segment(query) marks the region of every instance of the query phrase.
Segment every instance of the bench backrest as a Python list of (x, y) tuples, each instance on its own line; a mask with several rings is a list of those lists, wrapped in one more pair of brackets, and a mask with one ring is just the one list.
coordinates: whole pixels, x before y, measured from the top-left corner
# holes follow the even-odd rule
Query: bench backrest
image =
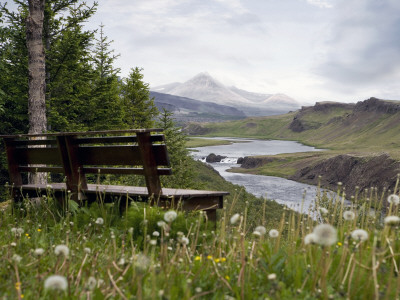
[[(61, 173), (65, 175), (68, 189), (74, 192), (87, 188), (86, 178), (85, 174), (129, 174), (144, 175), (149, 194), (161, 194), (159, 175), (168, 175), (172, 174), (164, 136), (163, 134), (151, 134), (151, 132), (158, 132), (160, 129), (142, 129), (144, 130), (116, 131), (50, 134), (39, 136), (24, 135), (14, 136), (2, 136), (5, 142), (11, 182), (17, 186), (22, 184), (21, 172), (46, 172)], [(128, 132), (130, 135), (121, 135)]]

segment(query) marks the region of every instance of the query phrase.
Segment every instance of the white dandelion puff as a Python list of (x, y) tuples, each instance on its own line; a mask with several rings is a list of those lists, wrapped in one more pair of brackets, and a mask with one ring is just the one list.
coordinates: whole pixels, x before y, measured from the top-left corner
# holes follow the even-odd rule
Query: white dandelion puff
[(343, 218), (348, 221), (354, 220), (355, 216), (355, 213), (352, 211), (345, 211), (343, 214)]
[(316, 236), (316, 243), (321, 244), (319, 245), (328, 246), (333, 245), (337, 240), (337, 232), (335, 228), (332, 225), (328, 224), (319, 224), (321, 225), (317, 225), (314, 229), (314, 233)]
[(269, 232), (269, 236), (272, 238), (277, 238), (279, 235), (279, 231), (275, 229), (271, 229)]
[(156, 237), (160, 236), (160, 233), (157, 231), (155, 231), (151, 234)]
[(44, 283), (44, 288), (47, 290), (59, 290), (64, 291), (67, 289), (68, 285), (67, 279), (63, 276), (59, 275), (52, 275), (47, 278)]
[(55, 248), (54, 252), (58, 257), (61, 254), (65, 256), (66, 257), (68, 257), (69, 253), (69, 249), (68, 246), (64, 245), (57, 245)]
[(157, 245), (157, 240), (150, 240), (149, 244), (153, 246)]
[(276, 280), (277, 276), (275, 273), (272, 273), (268, 275), (268, 280), (272, 280), (270, 281), (275, 280)]
[(261, 235), (259, 236), (265, 235), (267, 231), (265, 227), (263, 226), (257, 226), (254, 230), (254, 232), (257, 232)]
[(15, 254), (12, 256), (12, 260), (17, 263), (19, 263), (22, 259), (22, 257), (20, 256), (21, 255)]
[(320, 214), (323, 215), (323, 216), (328, 214), (329, 213), (328, 209), (324, 208), (325, 207), (320, 207), (319, 210)]
[(42, 248), (38, 248), (34, 250), (34, 254), (37, 256), (40, 256), (44, 254), (44, 249)]
[(99, 225), (103, 225), (104, 223), (104, 219), (100, 217), (96, 219), (95, 224)]
[(189, 243), (189, 239), (186, 237), (182, 237), (180, 242), (184, 245), (188, 245)]
[(400, 222), (400, 217), (396, 216), (387, 216), (386, 218), (385, 216), (384, 222), (386, 225), (391, 226), (395, 226), (399, 224)]
[(230, 223), (233, 225), (237, 223), (240, 218), (240, 214), (237, 213), (233, 215), (230, 219)]
[(393, 203), (394, 205), (398, 205), (400, 203), (400, 199), (398, 195), (394, 194), (392, 194), (388, 196), (387, 200), (389, 203)]
[(94, 278), (96, 277), (90, 276), (87, 281), (86, 285), (87, 289), (91, 291), (95, 289), (97, 284), (97, 280)]
[(91, 252), (91, 248), (87, 247), (86, 248), (85, 246), (84, 251), (86, 254), (90, 254)]
[(362, 229), (357, 229), (351, 232), (351, 237), (355, 240), (362, 242), (368, 239), (368, 232)]
[(314, 234), (316, 233), (311, 233), (307, 234), (304, 238), (304, 242), (306, 245), (311, 244), (315, 244), (317, 239), (316, 235)]
[(164, 220), (169, 223), (173, 222), (177, 217), (177, 213), (173, 210), (169, 210), (171, 211), (167, 211), (164, 215)]

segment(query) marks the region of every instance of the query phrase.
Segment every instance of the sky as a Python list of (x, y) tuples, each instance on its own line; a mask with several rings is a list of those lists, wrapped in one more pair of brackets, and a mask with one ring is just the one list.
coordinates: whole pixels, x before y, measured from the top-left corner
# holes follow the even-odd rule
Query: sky
[(201, 72), (207, 72), (223, 84), (259, 93), (284, 93), (304, 104), (322, 101), (356, 102), (373, 96), (384, 99), (400, 100), (400, 0), (99, 0), (98, 12), (85, 26), (94, 29), (103, 23), (105, 34), (115, 42), (111, 45), (120, 56), (115, 64), (121, 68), (121, 76), (127, 76), (131, 67), (143, 67), (144, 80), (153, 87), (173, 82), (184, 82)]

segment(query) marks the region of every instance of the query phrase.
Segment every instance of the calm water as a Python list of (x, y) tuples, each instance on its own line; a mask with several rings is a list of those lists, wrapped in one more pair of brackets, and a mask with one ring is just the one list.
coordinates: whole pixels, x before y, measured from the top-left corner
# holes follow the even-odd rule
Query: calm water
[(232, 167), (239, 167), (236, 163), (239, 157), (259, 155), (271, 155), (283, 153), (289, 153), (315, 151), (321, 151), (321, 149), (317, 149), (313, 147), (306, 146), (294, 141), (262, 140), (223, 138), (214, 138), (219, 139), (237, 141), (241, 142), (227, 145), (193, 148), (199, 152), (192, 152), (192, 155), (197, 159), (205, 161), (205, 157), (211, 153), (228, 157), (219, 163), (214, 163), (210, 164), (227, 180), (235, 184), (241, 185), (249, 192), (257, 196), (265, 196), (278, 202), (286, 205), (298, 211), (302, 210), (300, 205), (304, 196), (305, 198), (303, 212), (307, 212), (316, 195), (316, 187), (314, 186), (301, 183), (277, 177), (245, 174), (226, 172)]

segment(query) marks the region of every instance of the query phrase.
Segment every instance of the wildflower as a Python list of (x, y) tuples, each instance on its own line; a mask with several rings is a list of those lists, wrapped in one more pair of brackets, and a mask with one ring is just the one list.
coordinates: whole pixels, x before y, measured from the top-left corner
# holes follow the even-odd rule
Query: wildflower
[(157, 237), (161, 234), (157, 231), (154, 231), (152, 234), (153, 236)]
[(343, 218), (348, 221), (354, 220), (355, 216), (355, 213), (352, 211), (345, 211), (343, 214)]
[(272, 273), (268, 275), (268, 280), (276, 280), (277, 277), (275, 273)]
[(400, 199), (398, 195), (394, 194), (392, 194), (388, 196), (387, 200), (389, 203), (393, 203), (394, 205), (398, 205), (400, 203)]
[(240, 217), (241, 216), (237, 213), (235, 214), (230, 218), (230, 222), (232, 225), (236, 224)]
[(260, 237), (261, 235), (261, 233), (257, 231), (255, 231), (254, 230), (253, 235)]
[(37, 256), (39, 256), (43, 255), (44, 251), (44, 249), (42, 248), (38, 248), (34, 250), (34, 254)]
[(320, 214), (323, 216), (327, 215), (329, 212), (326, 208), (322, 207), (320, 207), (319, 210)]
[(272, 238), (277, 238), (279, 235), (279, 231), (275, 229), (271, 229), (269, 232), (269, 236)]
[(340, 242), (337, 243), (338, 246), (342, 246), (343, 244)]
[(326, 224), (319, 224), (321, 225), (317, 225), (314, 229), (314, 233), (316, 237), (316, 238), (315, 242), (321, 245), (325, 246), (329, 246), (335, 243), (336, 243), (337, 238), (337, 234), (336, 230), (332, 225)]
[(147, 269), (150, 264), (150, 260), (146, 255), (142, 254), (138, 254), (136, 257), (135, 266), (136, 270), (140, 272), (140, 271), (144, 271), (147, 270)]
[(224, 258), (223, 256), (221, 259), (221, 262), (225, 262), (226, 260), (225, 256)]
[(169, 210), (171, 211), (167, 211), (164, 215), (164, 220), (169, 223), (173, 222), (177, 217), (177, 213), (173, 210)]
[(257, 226), (255, 229), (253, 234), (256, 232), (258, 232), (261, 236), (266, 234), (266, 228), (263, 226)]
[(207, 258), (208, 260), (212, 260), (214, 258), (210, 255), (208, 255)]
[(16, 247), (17, 244), (14, 242), (13, 241), (10, 245), (13, 247)]
[(165, 228), (166, 224), (164, 221), (161, 220), (157, 222), (157, 226), (159, 226), (161, 228)]
[(68, 257), (69, 253), (69, 248), (65, 245), (57, 245), (55, 248), (54, 252), (57, 256), (61, 254), (65, 256), (66, 257)]
[(132, 227), (131, 226), (128, 230), (129, 234), (131, 234), (132, 235), (134, 231), (134, 228)]
[(47, 278), (44, 283), (44, 288), (50, 290), (59, 290), (64, 291), (67, 289), (68, 285), (67, 279), (63, 276), (59, 275), (52, 275)]
[(398, 225), (400, 222), (400, 218), (397, 216), (387, 216), (386, 218), (385, 216), (384, 222), (386, 225), (393, 226)]
[(231, 278), (227, 275), (226, 274), (225, 279), (229, 281), (230, 279)]
[(17, 263), (19, 263), (22, 259), (22, 257), (17, 254), (15, 254), (12, 256), (12, 260)]
[(216, 258), (213, 260), (217, 263), (221, 262), (220, 261), (220, 258)]
[(356, 240), (360, 242), (362, 242), (368, 239), (368, 232), (362, 229), (357, 229), (352, 232), (351, 233), (351, 237)]
[(196, 261), (200, 261), (201, 260), (201, 256), (196, 256), (194, 260)]
[(126, 262), (124, 258), (120, 258), (119, 262), (118, 260), (118, 265), (123, 265), (121, 266), (125, 265)]
[(41, 229), (39, 228), (36, 230), (39, 232), (41, 232)]
[(86, 248), (85, 246), (84, 251), (86, 254), (90, 254), (91, 252), (91, 248), (87, 247)]
[(316, 233), (310, 233), (306, 235), (304, 239), (304, 242), (306, 245), (311, 244), (315, 244), (317, 239), (316, 235), (314, 234)]
[(150, 242), (150, 245), (154, 246), (157, 245), (157, 240), (150, 240), (149, 244)]
[(186, 237), (182, 237), (181, 239), (181, 243), (184, 245), (188, 245), (189, 243), (189, 239)]
[(104, 223), (104, 219), (100, 217), (96, 219), (95, 224), (99, 225), (103, 225)]
[(87, 289), (90, 290), (94, 290), (96, 288), (97, 280), (96, 281), (95, 277), (91, 276), (88, 279), (88, 280), (86, 284)]
[(202, 292), (202, 288), (200, 287), (196, 287), (195, 290), (196, 293), (201, 293)]

